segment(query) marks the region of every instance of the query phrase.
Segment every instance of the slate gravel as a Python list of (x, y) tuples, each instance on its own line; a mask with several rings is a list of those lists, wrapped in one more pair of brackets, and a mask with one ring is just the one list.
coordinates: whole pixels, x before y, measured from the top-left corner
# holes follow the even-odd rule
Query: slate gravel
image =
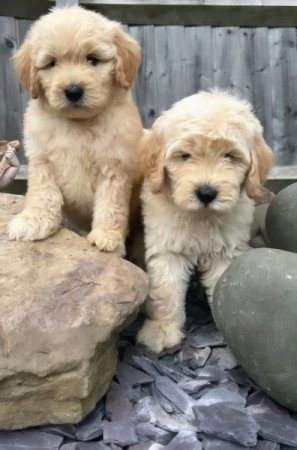
[(247, 448), (258, 450), (281, 450), (297, 448), (297, 424), (296, 415), (273, 401), (255, 384), (238, 364), (216, 328), (206, 303), (201, 297), (200, 288), (192, 284), (188, 294), (187, 311), (186, 338), (181, 345), (159, 355), (154, 354), (141, 345), (134, 346), (134, 339), (143, 319), (139, 319), (122, 333), (119, 344), (119, 355), (120, 361), (114, 381), (107, 395), (98, 404), (95, 410), (79, 424), (53, 425), (17, 431), (0, 431), (0, 450), (233, 450)]

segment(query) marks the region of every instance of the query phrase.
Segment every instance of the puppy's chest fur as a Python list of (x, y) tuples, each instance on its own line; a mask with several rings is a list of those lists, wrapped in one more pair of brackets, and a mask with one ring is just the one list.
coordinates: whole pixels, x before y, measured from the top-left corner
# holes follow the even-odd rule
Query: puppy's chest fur
[(95, 193), (99, 183), (106, 177), (111, 176), (118, 165), (122, 164), (124, 170), (134, 170), (136, 162), (135, 142), (121, 142), (118, 137), (119, 131), (116, 126), (112, 129), (106, 123), (107, 119), (91, 123), (59, 119), (51, 114), (39, 109), (38, 114), (34, 111), (35, 121), (30, 120), (30, 113), (37, 107), (31, 106), (26, 113), (25, 122), (25, 135), (26, 153), (29, 159), (38, 158), (49, 161), (54, 172), (56, 181), (62, 193), (66, 207), (79, 211), (80, 215), (90, 217), (92, 213)]
[(230, 259), (240, 252), (246, 246), (249, 239), (250, 227), (252, 221), (254, 206), (252, 202), (245, 194), (230, 212), (220, 215), (200, 215), (179, 210), (176, 206), (162, 196), (155, 196), (145, 190), (144, 195), (144, 217), (146, 232), (146, 244), (148, 258), (152, 255), (164, 252), (170, 252), (184, 255), (190, 261), (193, 266), (197, 265), (202, 268), (208, 264), (211, 259), (222, 256), (226, 257)]

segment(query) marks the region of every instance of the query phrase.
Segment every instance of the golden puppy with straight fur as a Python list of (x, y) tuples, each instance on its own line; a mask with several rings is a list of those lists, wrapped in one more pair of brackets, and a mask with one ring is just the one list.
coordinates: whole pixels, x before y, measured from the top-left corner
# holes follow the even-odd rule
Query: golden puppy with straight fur
[(123, 31), (119, 23), (108, 20), (101, 15), (79, 7), (61, 8), (56, 8), (33, 24), (24, 42), (14, 58), (16, 71), (23, 87), (29, 91), (31, 98), (24, 117), (24, 142), (26, 154), (29, 160), (28, 187), (24, 209), (9, 225), (9, 239), (29, 241), (43, 239), (57, 231), (61, 225), (63, 208), (81, 222), (92, 227), (87, 239), (101, 250), (125, 254), (125, 240), (128, 230), (129, 203), (133, 186), (139, 181), (138, 144), (142, 134), (142, 126), (138, 111), (133, 102), (130, 89), (139, 67), (141, 54), (139, 44)]
[(156, 121), (151, 132), (147, 136), (142, 150), (144, 169), (146, 173), (142, 195), (145, 231), (146, 262), (150, 285), (150, 293), (147, 305), (148, 318), (139, 333), (137, 340), (158, 353), (166, 347), (172, 347), (180, 342), (185, 318), (184, 302), (190, 274), (196, 265), (202, 276), (202, 282), (211, 305), (214, 288), (218, 279), (233, 259), (248, 247), (255, 198), (261, 195), (263, 185), (272, 162), (272, 152), (264, 140), (260, 123), (253, 114), (249, 104), (221, 91), (199, 93), (184, 99), (176, 104)]

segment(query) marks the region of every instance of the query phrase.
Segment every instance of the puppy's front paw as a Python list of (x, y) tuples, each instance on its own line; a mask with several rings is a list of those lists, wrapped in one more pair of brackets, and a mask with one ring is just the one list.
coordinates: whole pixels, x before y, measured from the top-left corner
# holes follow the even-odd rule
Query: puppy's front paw
[(88, 234), (87, 238), (90, 243), (97, 246), (99, 250), (109, 252), (114, 252), (123, 257), (125, 254), (125, 241), (123, 235), (119, 231), (113, 230), (94, 229)]
[(145, 345), (154, 352), (159, 353), (166, 348), (170, 348), (180, 343), (184, 335), (176, 322), (164, 322), (155, 320), (151, 320), (147, 319), (137, 335), (137, 341)]
[(13, 240), (32, 241), (45, 239), (59, 229), (59, 224), (55, 224), (51, 221), (44, 217), (39, 217), (25, 213), (18, 214), (9, 224), (8, 227), (9, 240)]

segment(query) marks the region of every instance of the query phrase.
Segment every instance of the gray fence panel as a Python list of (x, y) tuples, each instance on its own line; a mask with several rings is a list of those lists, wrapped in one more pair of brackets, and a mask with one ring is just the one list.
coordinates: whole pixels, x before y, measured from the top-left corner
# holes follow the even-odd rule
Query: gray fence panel
[[(149, 127), (159, 115), (176, 101), (201, 89), (209, 89), (216, 86), (238, 94), (252, 102), (257, 116), (263, 124), (267, 141), (274, 149), (277, 165), (290, 165), (297, 164), (297, 39), (296, 28), (254, 28), (195, 26), (188, 27), (180, 26), (148, 26), (128, 26), (129, 33), (141, 44), (143, 54), (141, 67), (134, 90), (134, 94), (145, 126)], [(15, 19), (8, 17), (0, 17), (0, 139), (21, 138), (21, 119), (28, 97), (20, 88), (13, 71), (10, 59), (22, 41), (32, 21)], [(26, 162), (22, 155), (22, 163)]]
[[(21, 100), (20, 87), (15, 75), (12, 63), (11, 62), (11, 58), (15, 53), (18, 47), (16, 21), (14, 18), (8, 18), (0, 17), (0, 93), (0, 139), (8, 139), (8, 140), (20, 138), (21, 134), (21, 117), (22, 113), (21, 106)], [(23, 162), (23, 158), (21, 155), (21, 162)]]

